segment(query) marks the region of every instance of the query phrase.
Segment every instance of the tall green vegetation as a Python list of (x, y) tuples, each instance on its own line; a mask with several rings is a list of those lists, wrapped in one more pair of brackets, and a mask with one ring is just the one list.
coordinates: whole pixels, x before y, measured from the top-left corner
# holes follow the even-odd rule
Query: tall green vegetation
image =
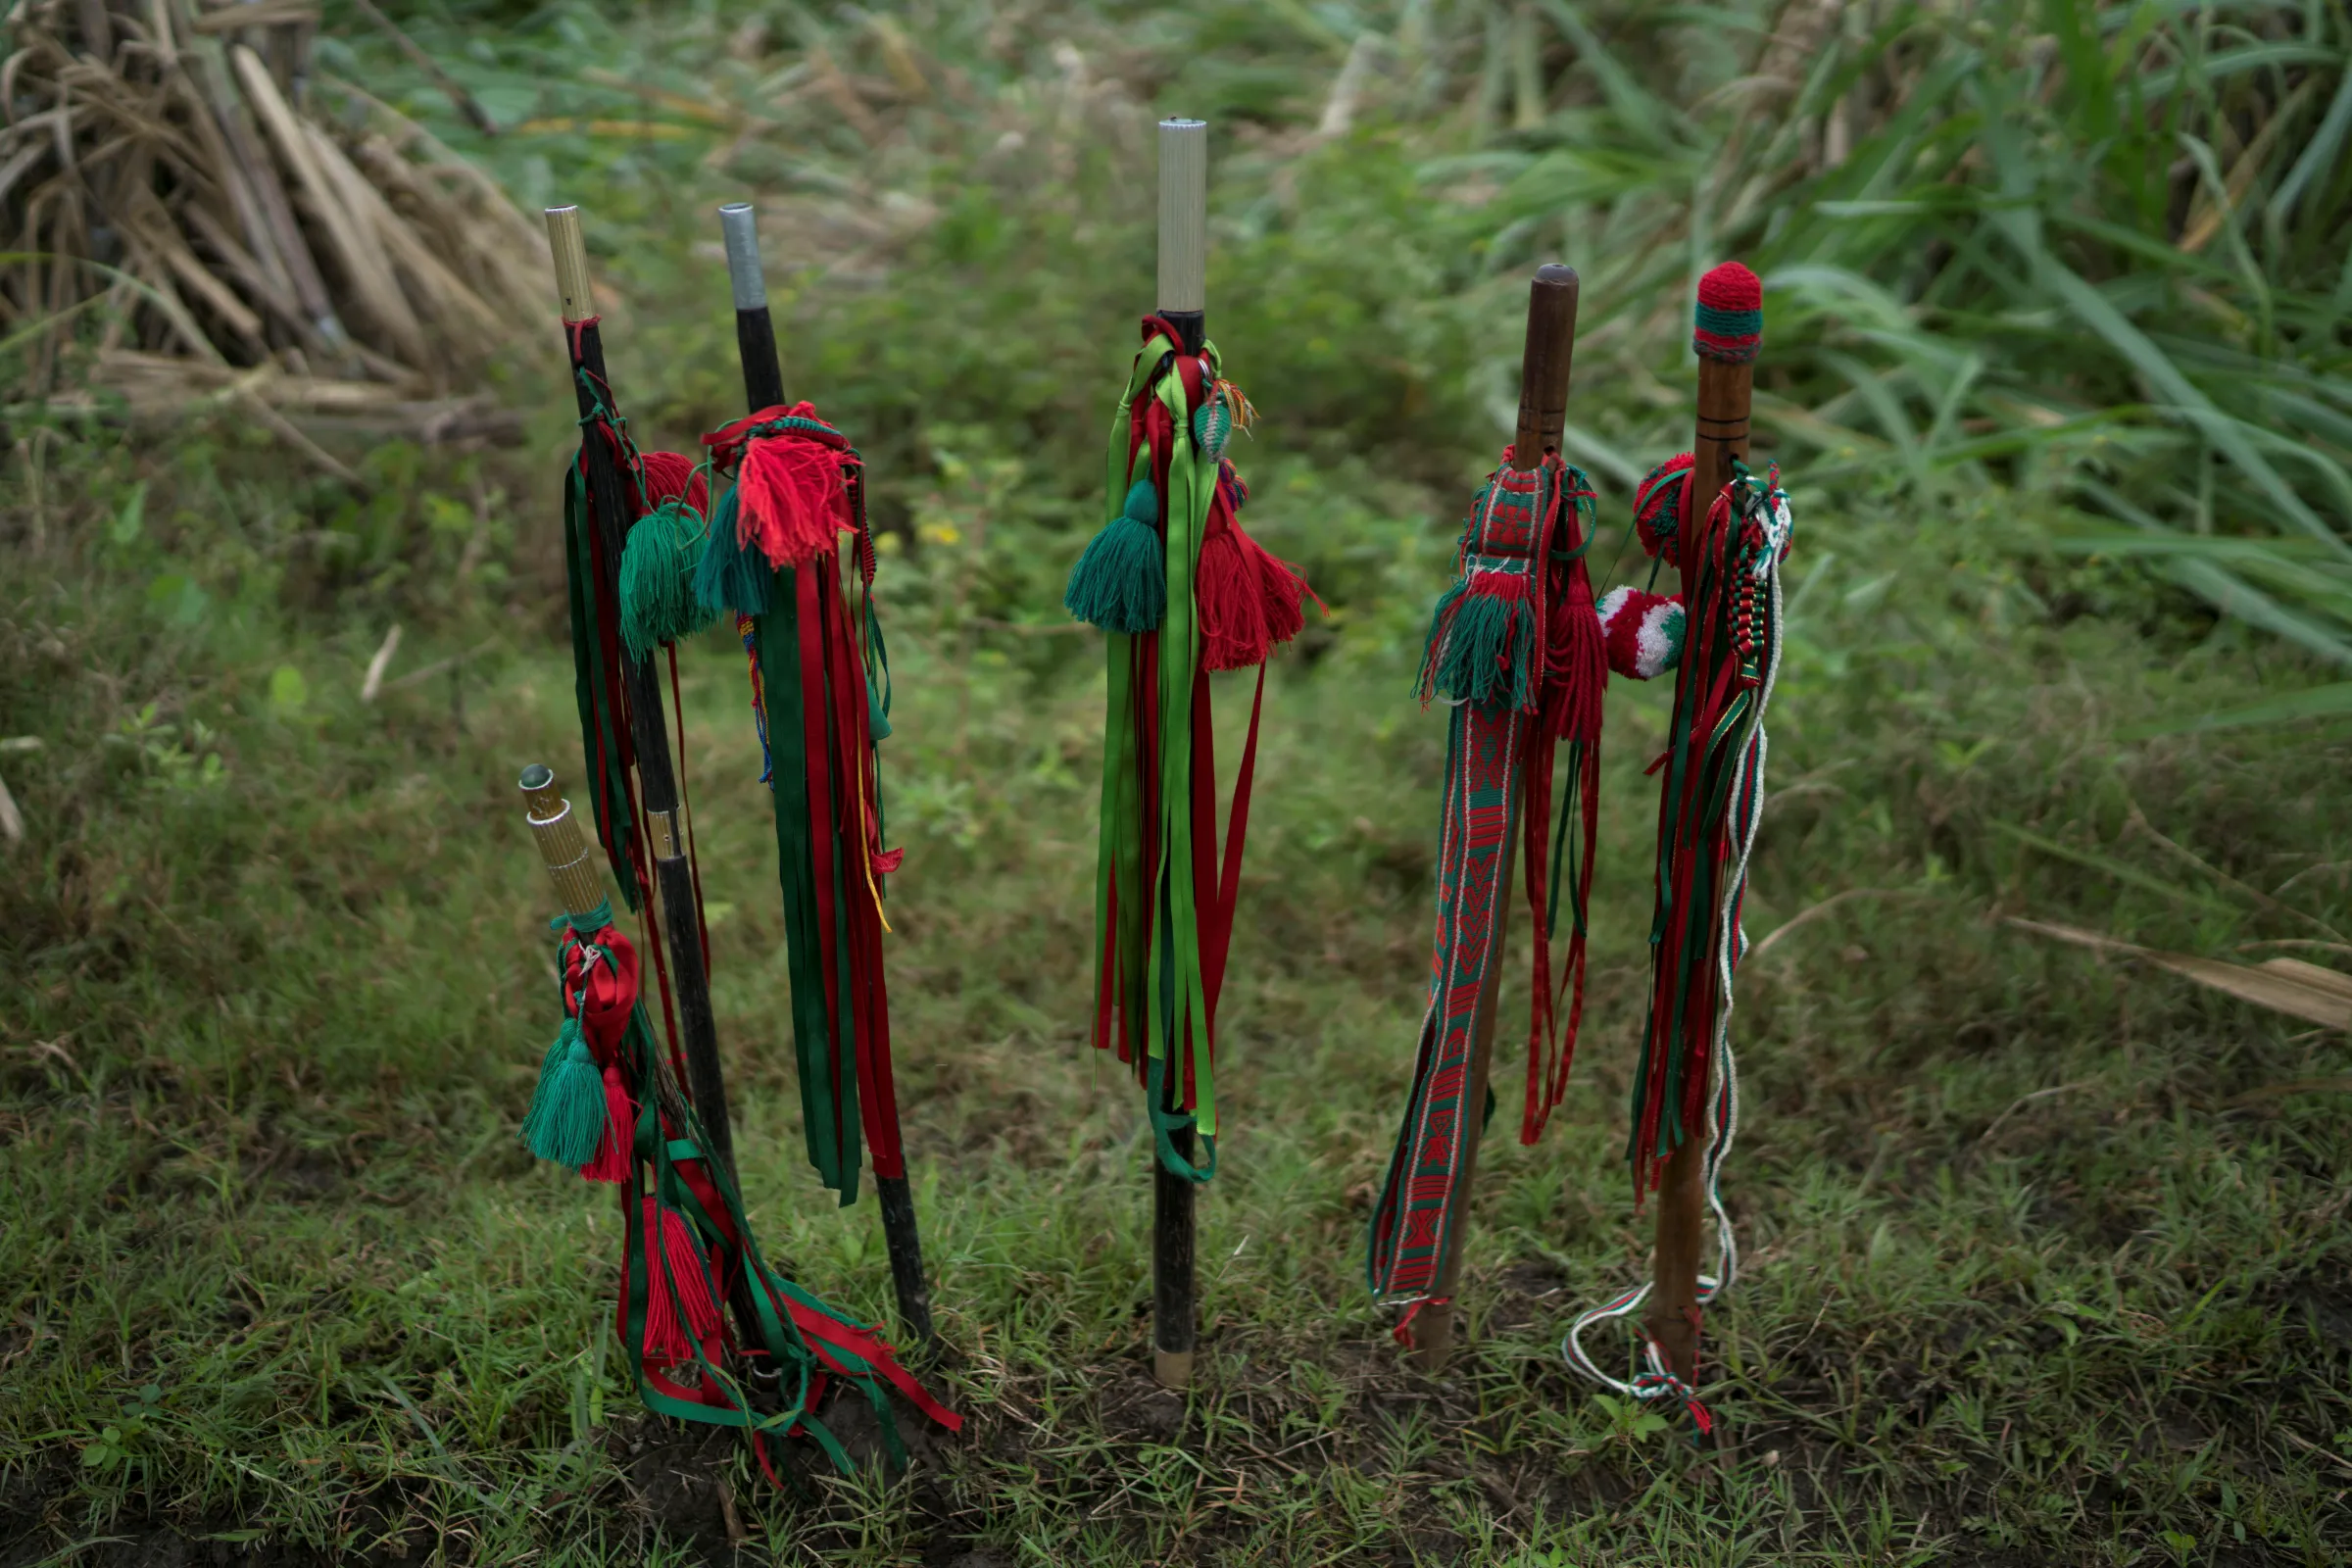
[[(1534, 261), (1565, 256), (1585, 278), (1580, 454), (1620, 484), (1677, 433), (1675, 380), (1690, 280), (1716, 258), (1740, 255), (1767, 276), (1770, 348), (1759, 424), (1813, 487), (1920, 515), (1969, 490), (2007, 494), (2020, 548), (2143, 559), (2195, 596), (2338, 665), (2352, 656), (2352, 13), (2324, 1), (2198, 7), (2077, 0), (1682, 6), (1337, 1), (1322, 6), (914, 5), (877, 13), (697, 6), (667, 24), (666, 70), (549, 84), (542, 63), (599, 51), (582, 12), (543, 10), (498, 45), (456, 16), (486, 95), (564, 139), (475, 143), (535, 199), (561, 145), (571, 194), (618, 183), (658, 206), (720, 180), (782, 189), (811, 218), (801, 371), (917, 458), (924, 428), (1019, 425), (1029, 498), (1084, 508), (1085, 364), (1101, 362), (1147, 254), (1148, 109), (1207, 114), (1219, 122), (1217, 309), (1275, 418), (1324, 452), (1345, 441), (1384, 475), (1451, 480), (1420, 458), (1491, 446), (1506, 390), (1509, 285)], [(575, 128), (638, 121), (641, 137), (608, 136), (582, 168)], [(1038, 602), (1018, 572), (992, 613)], [(1041, 353), (1004, 356), (1007, 330)]]

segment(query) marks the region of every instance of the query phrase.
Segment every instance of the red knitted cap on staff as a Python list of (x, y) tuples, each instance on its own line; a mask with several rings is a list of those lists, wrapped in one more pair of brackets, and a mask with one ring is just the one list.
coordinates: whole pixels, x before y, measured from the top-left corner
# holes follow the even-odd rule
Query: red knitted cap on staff
[(1727, 262), (1707, 271), (1699, 281), (1694, 316), (1693, 350), (1702, 357), (1730, 363), (1753, 362), (1760, 348), (1762, 334), (1761, 282), (1755, 273), (1740, 262)]

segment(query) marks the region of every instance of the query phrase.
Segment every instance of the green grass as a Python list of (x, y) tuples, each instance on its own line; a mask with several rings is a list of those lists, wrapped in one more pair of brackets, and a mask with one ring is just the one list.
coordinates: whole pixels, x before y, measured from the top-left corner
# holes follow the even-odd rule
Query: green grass
[[(2076, 75), (2030, 96), (2038, 209), (2144, 223), (2166, 246), (2191, 210), (2139, 212), (2102, 183), (2153, 155), (2120, 77), (2066, 42), (2015, 45), (1957, 14), (1894, 11), (1808, 56), (1815, 69), (1787, 118), (1740, 131), (1719, 87), (1770, 29), (1748, 14), (1212, 6), (1152, 14), (976, 8), (904, 14), (926, 97), (891, 98), (887, 33), (853, 17), (775, 12), (774, 50), (738, 62), (722, 47), (745, 13), (692, 8), (615, 27), (580, 9), (404, 15), (490, 100), (494, 114), (611, 113), (582, 64), (707, 83), (779, 127), (733, 143), (520, 135), (482, 148), (522, 199), (585, 200), (612, 300), (615, 383), (642, 431), (675, 445), (735, 412), (725, 295), (706, 247), (715, 199), (752, 189), (770, 216), (789, 373), (876, 465), (898, 733), (886, 751), (894, 828), (907, 846), (890, 948), (907, 1138), (949, 1352), (938, 1378), (967, 1417), (907, 1478), (834, 1478), (793, 1497), (641, 1418), (609, 1351), (616, 1217), (512, 1132), (552, 1025), (547, 896), (511, 781), (526, 760), (576, 773), (553, 508), (567, 422), (543, 366), (514, 377), (543, 419), (521, 452), (366, 454), (367, 497), (289, 479), (263, 436), (201, 426), (168, 440), (25, 422), (0, 512), (0, 752), (28, 837), (0, 849), (0, 1562), (169, 1560), (177, 1544), (272, 1560), (689, 1561), (721, 1550), (721, 1476), (752, 1553), (783, 1562), (2325, 1564), (2352, 1555), (2352, 1244), (2346, 1042), (2162, 975), (2027, 936), (2007, 915), (2067, 921), (2161, 948), (2342, 963), (2352, 948), (2350, 738), (2335, 719), (2150, 734), (2181, 716), (2308, 700), (2328, 656), (2222, 616), (2086, 520), (2111, 494), (2316, 618), (2337, 549), (2247, 499), (2256, 473), (2018, 274), (1970, 94), (2076, 50)], [(1771, 801), (1748, 914), (1751, 935), (1785, 929), (1741, 975), (1740, 1151), (1727, 1176), (1747, 1271), (1711, 1314), (1715, 1453), (1570, 1378), (1556, 1343), (1644, 1265), (1622, 1154), (1665, 692), (1611, 699), (1592, 1005), (1568, 1105), (1537, 1148), (1497, 1136), (1475, 1208), (1466, 1349), (1442, 1382), (1406, 1369), (1361, 1286), (1361, 1233), (1404, 1093), (1425, 975), (1442, 722), (1405, 694), (1467, 485), (1491, 462), (1509, 409), (1525, 266), (1562, 247), (1589, 277), (1574, 421), (1621, 520), (1627, 472), (1672, 451), (1689, 397), (1674, 314), (1691, 263), (1742, 246), (1776, 279), (1761, 424), (1800, 508)], [(1304, 563), (1336, 612), (1277, 671), (1229, 994), (1224, 1169), (1200, 1205), (1204, 1373), (1188, 1400), (1147, 1377), (1146, 1156), (1131, 1091), (1082, 1041), (1099, 730), (1092, 640), (1052, 631), (1061, 572), (1095, 521), (1095, 448), (1150, 270), (1148, 155), (1122, 103), (1206, 104), (1221, 144), (1213, 328), (1268, 420), (1244, 455), (1254, 527)], [(765, 796), (737, 654), (717, 635), (680, 653), (722, 1041), (764, 1244), (793, 1278), (877, 1319), (889, 1314), (870, 1203), (843, 1212), (799, 1153)], [(2282, 305), (2267, 338), (2166, 314), (2253, 285), (2142, 246), (2056, 248), (2233, 422), (2280, 429), (2275, 388), (2309, 379), (2303, 410), (2341, 408), (2344, 343), (2309, 321), (2343, 219), (2341, 161), (2313, 163), (2339, 75), (2283, 64), (2274, 96), (2222, 110), (2293, 116), (2248, 174), (2251, 274)], [(1981, 53), (1931, 126), (1855, 120), (1838, 169), (1814, 169), (1822, 107), (1873, 74)], [(2105, 8), (2101, 59), (2138, 29), (2229, 49), (2337, 50), (2341, 8), (2169, 20)], [(863, 85), (872, 136), (795, 86), (820, 40)], [(1378, 24), (1356, 126), (1314, 141), (1356, 27)], [(2280, 473), (2304, 506), (2340, 520), (2318, 416)], [(1490, 36), (1582, 25), (1611, 50), (1550, 44), (1526, 90)], [(472, 652), (453, 673), (357, 700), (387, 624), (407, 628), (395, 677)], [(1825, 268), (1873, 285), (1894, 314), (1830, 313)], [(1717, 160), (1771, 173), (1740, 231)], [(1936, 215), (1824, 214), (1821, 204), (1953, 196)]]

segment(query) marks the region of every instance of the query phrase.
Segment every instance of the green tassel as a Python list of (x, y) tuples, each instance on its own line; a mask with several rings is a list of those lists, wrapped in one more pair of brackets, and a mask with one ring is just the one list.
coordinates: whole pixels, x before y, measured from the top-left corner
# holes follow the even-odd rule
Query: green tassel
[(1449, 616), (1467, 591), (1467, 583), (1458, 577), (1441, 596), (1435, 605), (1420, 663), (1415, 692), (1425, 704), (1440, 690), (1438, 663), (1445, 651), (1445, 642)]
[(869, 735), (871, 740), (877, 743), (893, 735), (893, 729), (878, 694), (869, 682), (867, 688), (869, 714)]
[(708, 548), (701, 515), (682, 502), (672, 500), (638, 521), (628, 534), (619, 574), (621, 637), (632, 658), (649, 658), (659, 646), (680, 642), (711, 623), (716, 614), (698, 601), (693, 590), (695, 573)]
[(534, 1155), (576, 1170), (594, 1160), (605, 1133), (608, 1111), (602, 1075), (581, 1032), (577, 1017), (568, 1017), (544, 1060), (539, 1082), (519, 1134)]
[(1073, 616), (1106, 631), (1133, 634), (1156, 630), (1166, 615), (1167, 593), (1163, 543), (1155, 529), (1158, 500), (1149, 481), (1138, 481), (1127, 495), (1124, 511), (1097, 534), (1070, 574), (1063, 605)]
[(1526, 707), (1530, 695), (1526, 678), (1527, 616), (1524, 603), (1487, 594), (1465, 593), (1439, 658), (1435, 675), (1435, 689), (1455, 700), (1483, 706), (1505, 698), (1513, 709)]
[(737, 493), (731, 490), (712, 516), (709, 541), (693, 576), (693, 596), (701, 608), (714, 615), (727, 611), (760, 616), (769, 612), (769, 587), (775, 572), (755, 544), (737, 544)]

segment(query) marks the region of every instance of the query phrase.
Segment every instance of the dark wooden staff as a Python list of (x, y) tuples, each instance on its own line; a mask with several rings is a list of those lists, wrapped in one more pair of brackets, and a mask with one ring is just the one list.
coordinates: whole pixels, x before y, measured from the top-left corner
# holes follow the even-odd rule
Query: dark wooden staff
[[(773, 325), (766, 295), (754, 208), (749, 203), (733, 203), (719, 209), (735, 311), (739, 355), (749, 414), (783, 405), (785, 396)], [(877, 1176), (875, 1181), (902, 1329), (926, 1350), (937, 1345), (915, 1209), (907, 1176)], [(897, 1119), (896, 1104), (876, 1106), (878, 1113)]]
[[(1657, 1197), (1652, 1288), (1644, 1313), (1644, 1330), (1660, 1347), (1674, 1375), (1692, 1388), (1697, 1385), (1701, 1314), (1698, 1286), (1707, 1208), (1705, 1170), (1710, 1138), (1686, 1138), (1665, 1161)], [(1688, 483), (1680, 573), (1687, 604), (1701, 561), (1712, 546), (1706, 532), (1712, 503), (1732, 477), (1734, 460), (1744, 461), (1748, 453), (1753, 368), (1750, 362), (1731, 362), (1699, 357), (1693, 464)], [(1712, 1073), (1711, 1050), (1694, 1064), (1703, 1089)], [(1690, 602), (1689, 613), (1695, 618), (1701, 607)]]
[[(619, 652), (636, 762), (639, 800), (647, 824), (657, 894), (682, 1034), (688, 1092), (711, 1147), (707, 1152), (734, 1178), (730, 1120), (700, 930), (691, 863), (687, 858), (662, 691), (651, 658), (630, 658), (624, 646)], [(545, 210), (578, 407), (584, 419), (593, 414), (607, 376), (578, 207), (564, 206)], [(598, 547), (600, 604), (618, 605), (617, 575), (627, 530), (636, 520), (611, 446), (592, 430), (584, 432), (581, 446)]]
[[(1475, 1186), (1496, 1021), (1497, 995), (1510, 922), (1518, 829), (1524, 802), (1514, 801), (1507, 814), (1503, 854), (1496, 883), (1497, 918), (1457, 1126), (1461, 1152), (1453, 1222), (1432, 1297), (1411, 1319), (1415, 1364), (1431, 1375), (1444, 1370), (1454, 1340), (1454, 1301), (1470, 1226), (1470, 1198)], [(1560, 445), (1570, 385), (1580, 280), (1572, 267), (1548, 263), (1538, 270), (1531, 283), (1523, 355), (1522, 393), (1509, 465), (1519, 469), (1533, 468)]]
[[(1155, 302), (1157, 314), (1177, 329), (1185, 354), (1200, 354), (1204, 343), (1206, 122), (1199, 120), (1172, 119), (1159, 122), (1159, 220)], [(1195, 1182), (1169, 1172), (1153, 1151), (1153, 1369), (1162, 1388), (1188, 1389), (1193, 1376), (1196, 1340), (1196, 1255)], [(1182, 1111), (1182, 1073), (1171, 1058), (1162, 1111)], [(1195, 1155), (1195, 1132), (1190, 1122), (1169, 1135), (1177, 1154), (1189, 1164)], [(1164, 719), (1170, 723), (1186, 721), (1179, 712)]]

